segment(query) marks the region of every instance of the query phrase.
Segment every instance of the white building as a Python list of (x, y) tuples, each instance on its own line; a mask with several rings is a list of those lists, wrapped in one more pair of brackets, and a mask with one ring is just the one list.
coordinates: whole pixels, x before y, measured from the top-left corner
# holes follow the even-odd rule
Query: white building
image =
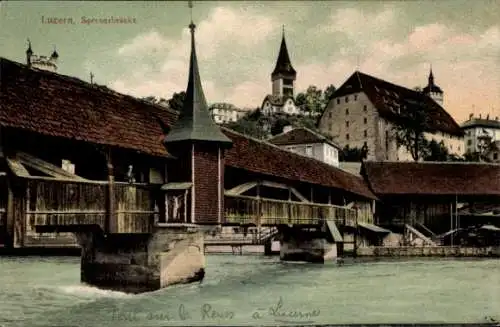
[(261, 109), (264, 114), (269, 115), (276, 113), (284, 113), (292, 115), (297, 115), (301, 113), (301, 110), (296, 105), (294, 97), (296, 76), (297, 74), (291, 63), (286, 44), (284, 32), (283, 32), (281, 44), (275, 68), (271, 75), (272, 87), (272, 94), (267, 95), (264, 99), (262, 103)]
[(286, 127), (283, 133), (276, 135), (268, 140), (268, 142), (287, 150), (301, 155), (313, 158), (339, 168), (339, 146), (324, 136), (304, 127), (296, 128), (292, 128)]
[(238, 108), (231, 104), (227, 103), (217, 103), (210, 105), (209, 110), (214, 121), (218, 124), (223, 124), (228, 123), (235, 122), (243, 117), (249, 111)]
[(29, 45), (26, 51), (27, 67), (35, 68), (55, 72), (57, 71), (57, 63), (59, 56), (56, 50), (53, 51), (50, 57), (45, 56), (41, 55), (35, 55), (31, 47), (31, 42), (28, 41)]
[[(434, 139), (438, 142), (442, 141), (451, 154), (464, 155), (464, 144), (463, 133), (458, 125), (442, 106), (425, 94), (406, 88), (360, 72), (355, 71), (334, 94), (320, 120), (320, 131), (324, 134), (330, 135), (336, 143), (343, 147), (357, 148), (368, 147), (368, 153), (367, 160), (413, 161), (412, 157), (405, 147), (397, 145), (393, 128), (396, 121), (405, 107), (407, 101), (417, 101), (424, 104), (430, 119), (431, 125), (425, 135), (428, 140)], [(432, 72), (429, 81), (433, 83)]]
[(465, 141), (466, 151), (471, 153), (480, 151), (479, 147), (480, 139), (485, 136), (490, 137), (492, 142), (499, 141), (500, 139), (500, 122), (498, 116), (493, 119), (490, 119), (489, 115), (484, 118), (480, 117), (475, 117), (471, 114), (468, 120), (461, 125), (461, 127), (465, 134)]

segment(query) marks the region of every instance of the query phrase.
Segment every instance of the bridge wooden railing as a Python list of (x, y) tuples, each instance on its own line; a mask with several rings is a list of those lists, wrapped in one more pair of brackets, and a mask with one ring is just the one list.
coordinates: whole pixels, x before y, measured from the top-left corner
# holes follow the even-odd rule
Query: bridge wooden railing
[(318, 224), (326, 220), (334, 220), (337, 224), (354, 226), (356, 218), (356, 210), (340, 206), (325, 204), (299, 202), (295, 201), (287, 201), (238, 195), (225, 195), (224, 201), (225, 205), (225, 223), (267, 225), (292, 224), (313, 225)]
[(146, 233), (151, 230), (153, 220), (158, 213), (154, 208), (154, 197), (150, 188), (143, 184), (133, 184), (116, 182), (112, 184), (114, 198), (112, 210), (109, 205), (110, 201), (109, 183), (100, 181), (63, 181), (46, 178), (32, 177), (27, 180), (26, 195), (26, 214), (28, 226), (58, 226), (97, 225), (106, 231), (107, 219), (115, 219), (116, 233)]

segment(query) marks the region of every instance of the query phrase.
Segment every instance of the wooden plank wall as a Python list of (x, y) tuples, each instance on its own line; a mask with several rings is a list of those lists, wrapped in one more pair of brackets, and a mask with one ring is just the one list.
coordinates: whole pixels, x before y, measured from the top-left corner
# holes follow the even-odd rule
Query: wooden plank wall
[(325, 220), (335, 220), (336, 223), (343, 225), (355, 222), (356, 214), (355, 210), (333, 205), (279, 200), (238, 195), (225, 195), (225, 222), (230, 223), (265, 225), (292, 224), (317, 224)]

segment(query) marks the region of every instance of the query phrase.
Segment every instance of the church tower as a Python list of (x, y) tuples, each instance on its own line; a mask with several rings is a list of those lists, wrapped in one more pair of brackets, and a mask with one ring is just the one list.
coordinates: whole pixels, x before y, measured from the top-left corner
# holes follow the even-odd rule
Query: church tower
[(294, 97), (294, 82), (295, 82), (297, 73), (292, 66), (288, 52), (286, 43), (285, 39), (284, 26), (283, 28), (282, 39), (280, 48), (275, 68), (271, 75), (272, 85), (272, 96), (278, 97), (289, 96)]
[(442, 106), (443, 106), (443, 92), (440, 87), (435, 84), (434, 82), (434, 78), (432, 70), (432, 66), (430, 69), (430, 73), (428, 79), (428, 84), (423, 90), (424, 94), (425, 94), (430, 97), (437, 103)]

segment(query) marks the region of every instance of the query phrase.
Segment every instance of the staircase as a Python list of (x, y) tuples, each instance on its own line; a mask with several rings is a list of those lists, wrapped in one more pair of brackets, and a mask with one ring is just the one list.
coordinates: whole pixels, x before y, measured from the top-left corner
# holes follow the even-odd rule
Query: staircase
[(420, 239), (423, 241), (424, 245), (437, 246), (438, 244), (430, 238), (426, 236), (418, 230), (412, 226), (405, 224), (405, 237), (407, 234), (411, 238), (415, 237)]

